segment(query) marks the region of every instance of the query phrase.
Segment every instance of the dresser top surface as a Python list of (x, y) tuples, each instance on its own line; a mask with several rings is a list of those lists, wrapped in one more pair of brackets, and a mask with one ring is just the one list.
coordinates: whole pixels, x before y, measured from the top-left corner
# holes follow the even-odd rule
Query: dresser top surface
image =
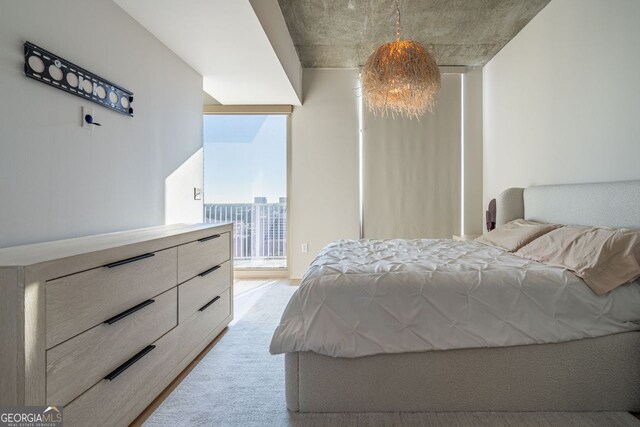
[[(95, 235), (62, 240), (4, 248), (0, 248), (0, 267), (6, 267), (27, 266), (74, 256), (89, 252), (95, 252), (143, 242), (147, 241), (174, 237), (191, 233), (203, 232), (207, 230), (224, 232), (231, 231), (232, 223), (216, 223), (214, 224), (178, 224), (152, 227)], [(176, 242), (180, 244), (185, 242)]]

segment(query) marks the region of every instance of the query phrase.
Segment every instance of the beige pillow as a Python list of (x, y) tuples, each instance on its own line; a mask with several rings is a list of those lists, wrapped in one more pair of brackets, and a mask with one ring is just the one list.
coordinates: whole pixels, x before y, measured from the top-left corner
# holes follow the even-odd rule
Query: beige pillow
[(535, 240), (517, 251), (516, 255), (547, 264), (561, 266), (570, 270), (583, 279), (588, 286), (598, 295), (602, 295), (620, 286), (640, 277), (640, 231), (636, 231), (601, 227), (568, 226), (554, 230)]
[(559, 225), (539, 223), (522, 219), (517, 219), (500, 226), (486, 234), (476, 239), (476, 241), (489, 245), (496, 246), (511, 252), (515, 251), (537, 238), (559, 227)]

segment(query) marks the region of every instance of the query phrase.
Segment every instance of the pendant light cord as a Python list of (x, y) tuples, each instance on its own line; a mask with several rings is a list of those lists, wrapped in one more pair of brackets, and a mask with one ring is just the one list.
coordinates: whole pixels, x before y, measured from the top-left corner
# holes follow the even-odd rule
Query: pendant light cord
[(395, 0), (397, 17), (396, 24), (396, 40), (400, 42), (400, 27), (401, 23), (400, 10), (400, 4), (399, 0)]

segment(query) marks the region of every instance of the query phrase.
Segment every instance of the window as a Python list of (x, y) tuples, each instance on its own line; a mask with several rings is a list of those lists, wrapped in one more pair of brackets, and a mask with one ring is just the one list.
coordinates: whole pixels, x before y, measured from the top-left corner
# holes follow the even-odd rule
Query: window
[(203, 119), (204, 129), (204, 222), (232, 221), (234, 225), (234, 268), (239, 269), (285, 269), (287, 260), (287, 115), (229, 114), (205, 114)]

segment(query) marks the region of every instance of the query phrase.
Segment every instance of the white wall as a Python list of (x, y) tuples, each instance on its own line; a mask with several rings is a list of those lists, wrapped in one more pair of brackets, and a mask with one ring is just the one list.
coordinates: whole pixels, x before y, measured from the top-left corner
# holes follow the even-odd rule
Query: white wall
[(637, 73), (640, 68), (640, 2), (633, 0), (554, 0), (484, 67), (484, 203), (507, 187), (546, 184), (609, 181), (640, 179), (640, 80)]
[[(27, 0), (0, 0), (0, 170), (0, 247), (161, 224), (165, 222), (165, 203), (169, 208), (171, 221), (188, 221), (201, 218), (202, 204), (192, 199), (193, 187), (202, 187), (201, 163), (195, 162), (181, 168), (202, 147), (202, 78), (110, 0), (71, 0), (49, 1)], [(134, 92), (134, 118), (127, 117), (25, 77), (22, 73), (23, 55), (22, 44), (26, 39)], [(96, 120), (104, 125), (90, 133), (80, 127), (82, 105), (95, 108)], [(179, 209), (171, 209), (172, 203), (179, 203)], [(174, 185), (165, 188), (165, 180)]]
[[(198, 223), (203, 222), (204, 182), (203, 170), (204, 156), (204, 149), (200, 148), (165, 179), (165, 198), (164, 211), (165, 215), (164, 224), (189, 223)], [(195, 201), (195, 187), (200, 189), (200, 201)]]
[[(353, 239), (359, 237), (358, 140), (359, 129), (357, 92), (358, 69), (303, 69), (303, 107), (294, 107), (291, 122), (291, 173), (289, 179), (289, 208), (291, 213), (290, 260), (289, 270), (291, 278), (300, 278), (319, 250), (329, 242), (339, 239)], [(308, 243), (309, 253), (301, 253), (301, 243)]]
[(300, 105), (299, 84), (295, 77), (299, 75), (301, 67), (283, 17), (276, 0), (259, 0), (253, 4), (248, 0), (113, 0), (173, 51), (204, 76), (204, 90), (224, 105), (277, 104)]

